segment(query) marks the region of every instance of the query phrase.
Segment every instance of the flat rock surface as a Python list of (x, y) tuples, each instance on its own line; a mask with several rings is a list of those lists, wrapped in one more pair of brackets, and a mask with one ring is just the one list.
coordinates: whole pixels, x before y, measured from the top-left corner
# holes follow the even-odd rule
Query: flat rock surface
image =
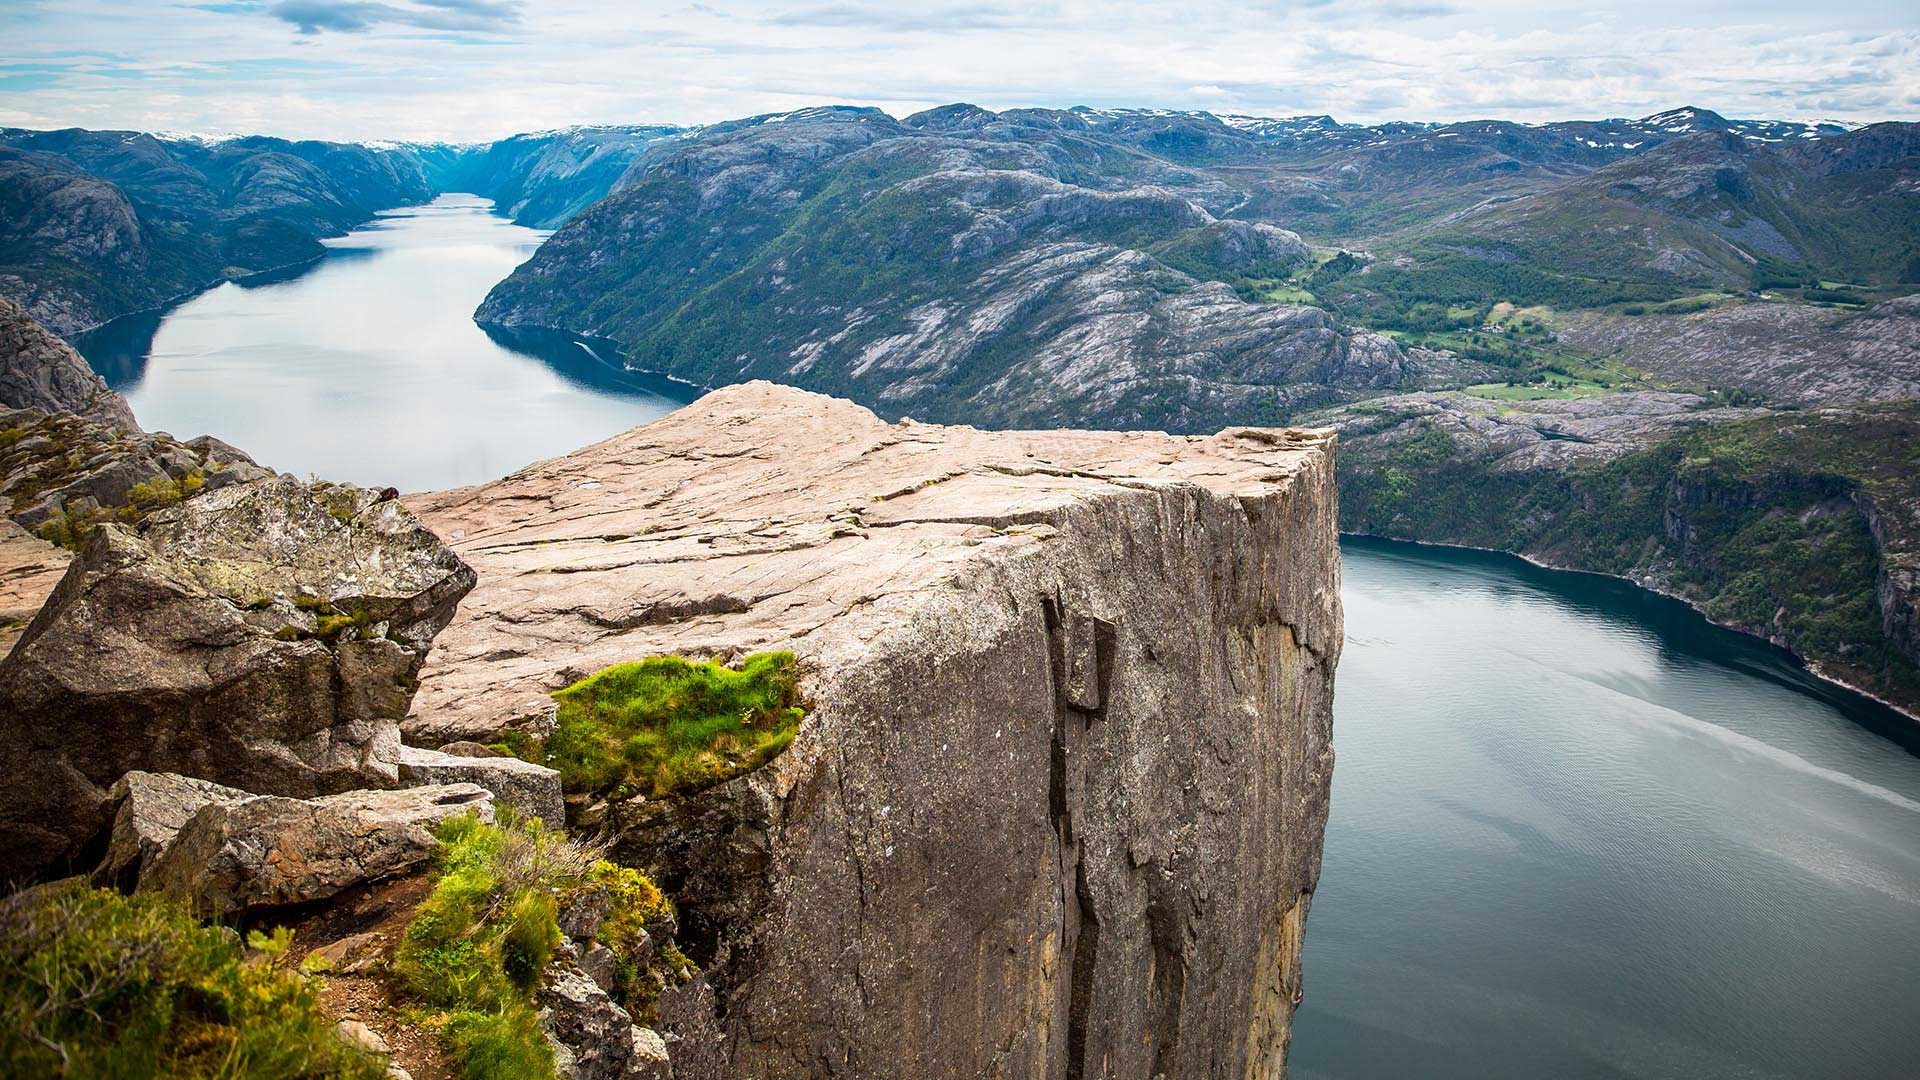
[(892, 425), (850, 402), (762, 381), (718, 390), (666, 418), (485, 485), (404, 499), (479, 575), (479, 584), (434, 643), (405, 733), (409, 742), (422, 745), (486, 736), (539, 715), (549, 693), (613, 663), (659, 653), (726, 654), (788, 647), (884, 597), (928, 588), (971, 559), (1045, 543), (1066, 508), (1088, 498), (1144, 487), (1194, 483), (1218, 494), (1257, 495), (1286, 486), (1295, 471), (1324, 452), (1325, 440), (1309, 434), (1237, 428), (1209, 437), (1085, 431), (994, 432), (905, 421)]

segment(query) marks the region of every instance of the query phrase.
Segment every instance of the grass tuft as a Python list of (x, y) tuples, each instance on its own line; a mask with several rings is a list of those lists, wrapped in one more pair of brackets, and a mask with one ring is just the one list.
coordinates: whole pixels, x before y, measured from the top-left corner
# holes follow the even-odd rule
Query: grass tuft
[(540, 1030), (531, 997), (562, 939), (557, 920), (561, 907), (587, 891), (607, 891), (612, 907), (599, 936), (615, 952), (629, 1000), (644, 996), (644, 1004), (667, 976), (655, 977), (638, 946), (648, 941), (645, 929), (672, 925), (673, 907), (643, 873), (607, 862), (598, 850), (528, 818), (489, 826), (463, 815), (439, 826), (438, 878), (432, 892), (417, 909), (394, 954), (392, 969), (405, 995), (423, 1006), (421, 1022), (442, 1032), (467, 1080), (549, 1080), (554, 1070), (553, 1053)]
[(615, 665), (555, 694), (558, 725), (534, 758), (560, 771), (566, 790), (622, 798), (638, 794), (656, 798), (707, 787), (762, 766), (790, 746), (805, 711), (798, 699), (796, 660), (790, 652), (770, 652), (748, 656), (739, 669), (668, 656)]

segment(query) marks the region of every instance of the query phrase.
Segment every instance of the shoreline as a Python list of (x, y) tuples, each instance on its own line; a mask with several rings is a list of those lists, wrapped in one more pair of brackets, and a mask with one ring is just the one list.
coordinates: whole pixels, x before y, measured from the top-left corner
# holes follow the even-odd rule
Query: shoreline
[(1882, 706), (1916, 724), (1920, 724), (1920, 707), (1910, 707), (1890, 700), (1831, 673), (1817, 660), (1809, 658), (1797, 650), (1744, 627), (1716, 620), (1707, 615), (1701, 604), (1689, 598), (1626, 576), (1577, 567), (1557, 565), (1535, 556), (1510, 550), (1472, 545), (1422, 540), (1365, 532), (1341, 530), (1338, 535), (1344, 539), (1349, 537), (1426, 547), (1478, 552), (1513, 558), (1539, 569), (1561, 573), (1581, 574), (1622, 582), (1648, 593), (1683, 604), (1710, 625), (1760, 641), (1787, 654), (1798, 667), (1817, 680)]
[[(324, 250), (313, 255), (238, 275), (223, 275), (206, 284), (167, 298), (153, 305), (119, 314), (103, 321), (59, 336), (73, 346), (80, 338), (99, 332), (124, 321), (164, 313), (227, 283), (244, 285), (264, 277), (312, 266), (324, 260), (330, 252)], [(374, 211), (369, 217), (355, 223), (340, 233), (314, 237), (316, 242), (345, 237), (392, 211), (427, 205), (442, 194), (452, 194), (441, 192), (420, 203), (404, 203)]]

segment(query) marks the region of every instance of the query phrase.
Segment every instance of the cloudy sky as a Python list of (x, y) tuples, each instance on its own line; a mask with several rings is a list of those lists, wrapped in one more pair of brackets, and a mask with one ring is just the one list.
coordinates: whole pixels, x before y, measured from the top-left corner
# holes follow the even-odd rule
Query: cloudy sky
[(1125, 0), (951, 0), (806, 0), (594, 3), (558, 0), (0, 0), (0, 125), (105, 127), (338, 138), (476, 139), (583, 122), (704, 122), (819, 103), (870, 103), (898, 113), (961, 99), (994, 108), (1035, 105), (1150, 106), (1273, 115), (1324, 113), (1355, 121), (1636, 116), (1692, 103), (1738, 117), (1920, 120), (1920, 5), (1910, 0), (1706, 0), (1191, 0), (1182, 4)]

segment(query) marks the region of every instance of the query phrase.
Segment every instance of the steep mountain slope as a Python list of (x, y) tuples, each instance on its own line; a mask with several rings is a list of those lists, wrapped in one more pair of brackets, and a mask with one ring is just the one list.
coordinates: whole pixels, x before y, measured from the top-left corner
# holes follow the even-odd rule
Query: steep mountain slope
[(1340, 427), (1343, 530), (1515, 551), (1552, 565), (1615, 574), (1691, 601), (1711, 618), (1794, 650), (1824, 671), (1920, 715), (1920, 401), (1784, 410), (1716, 407), (1693, 394), (1633, 393), (1586, 401), (1497, 402), (1451, 393), (1392, 396), (1338, 409), (1315, 419)]
[(49, 413), (72, 413), (125, 431), (138, 431), (133, 414), (125, 399), (109, 387), (68, 344), (37, 323), (17, 304), (0, 296), (0, 406), (9, 409), (35, 409)]
[(1887, 123), (1811, 141), (1761, 142), (1728, 132), (1707, 131), (1677, 139), (1545, 191), (1480, 207), (1421, 234), (1423, 242), (1470, 249), (1487, 260), (1519, 260), (1572, 275), (1715, 288), (1746, 289), (1764, 263), (1809, 268), (1814, 276), (1872, 283), (1915, 281), (1920, 271), (1920, 124)]
[(143, 133), (77, 130), (42, 132), (0, 129), (0, 293), (15, 299), (49, 328), (66, 335), (229, 278), (311, 259), (323, 251), (317, 238), (342, 233), (380, 209), (425, 200), (432, 191), (421, 162), (410, 152), (343, 144), (247, 138), (216, 141), (164, 140)]
[(606, 195), (648, 144), (686, 132), (686, 127), (654, 126), (596, 126), (516, 135), (492, 143), (453, 147), (417, 147), (436, 190), (468, 192), (495, 199), (498, 211), (531, 228), (554, 228)]
[(1304, 403), (1337, 400), (1363, 388), (1416, 384), (1446, 363), (1443, 357), (1408, 354), (1384, 337), (1348, 331), (1318, 309), (1246, 302), (1229, 282), (1291, 273), (1310, 257), (1299, 237), (1269, 225), (1217, 218), (1236, 197), (1219, 179), (1103, 135), (1078, 114), (949, 107), (899, 120), (869, 109), (816, 109), (725, 124), (648, 148), (616, 193), (575, 219), (489, 296), (476, 316), (488, 324), (546, 326), (614, 338), (643, 366), (712, 385), (760, 376), (854, 397), (898, 413), (999, 424), (1096, 423), (1189, 430), (1216, 427), (1223, 416), (1271, 420)]

